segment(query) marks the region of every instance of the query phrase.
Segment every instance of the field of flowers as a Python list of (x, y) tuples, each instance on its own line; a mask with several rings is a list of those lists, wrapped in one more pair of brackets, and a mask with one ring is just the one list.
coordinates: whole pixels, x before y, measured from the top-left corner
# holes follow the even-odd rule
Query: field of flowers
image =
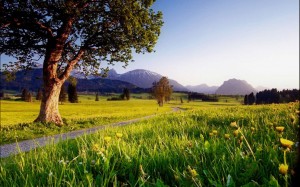
[(299, 127), (299, 103), (289, 103), (289, 104), (254, 106), (232, 106), (200, 107), (175, 113), (163, 114), (151, 119), (142, 121), (129, 126), (104, 130), (92, 135), (88, 135), (72, 140), (68, 140), (54, 145), (50, 145), (40, 149), (7, 158), (1, 159), (0, 172), (0, 186), (166, 186), (289, 186), (295, 165), (296, 151), (299, 144), (297, 137), (297, 131)]

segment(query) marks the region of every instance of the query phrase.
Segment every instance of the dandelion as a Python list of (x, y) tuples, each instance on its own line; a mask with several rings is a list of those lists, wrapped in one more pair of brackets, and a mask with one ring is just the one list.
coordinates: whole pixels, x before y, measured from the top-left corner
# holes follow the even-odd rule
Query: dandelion
[(213, 130), (212, 132), (215, 136), (218, 132), (217, 130)]
[(105, 143), (109, 143), (111, 141), (111, 137), (109, 136), (105, 136), (104, 139)]
[(291, 147), (294, 143), (295, 142), (282, 138), (280, 138), (280, 142), (283, 147), (287, 148), (291, 148)]
[(230, 125), (231, 127), (238, 128), (237, 124), (234, 120), (234, 122), (231, 122)]
[(244, 136), (240, 136), (240, 140), (241, 142), (244, 138)]
[(99, 144), (93, 144), (92, 149), (93, 151), (98, 152), (100, 148)]
[(281, 132), (279, 133), (283, 132), (284, 128), (283, 126), (279, 126), (275, 127), (276, 131)]
[(286, 164), (280, 164), (279, 167), (279, 172), (284, 175), (286, 175), (288, 171), (288, 165)]
[(122, 138), (123, 134), (121, 133), (116, 133), (116, 137), (118, 138)]
[(237, 137), (239, 133), (239, 130), (238, 129), (233, 132), (233, 133), (235, 137)]
[(225, 139), (229, 139), (230, 137), (230, 135), (228, 134), (224, 134)]
[(188, 168), (187, 167), (189, 174), (190, 174), (192, 178), (196, 177), (198, 174), (196, 170), (191, 168), (189, 165)]

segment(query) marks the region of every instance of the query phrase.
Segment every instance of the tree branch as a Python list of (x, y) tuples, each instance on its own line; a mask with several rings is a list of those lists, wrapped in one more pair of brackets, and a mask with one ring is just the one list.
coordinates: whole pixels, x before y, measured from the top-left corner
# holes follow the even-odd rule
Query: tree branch
[(69, 76), (74, 67), (82, 57), (84, 55), (85, 49), (83, 48), (82, 47), (74, 57), (73, 59), (68, 62), (68, 64), (65, 69), (63, 73), (59, 76), (59, 80), (64, 82)]
[(53, 32), (51, 28), (46, 26), (42, 23), (38, 21), (36, 21), (36, 24), (42, 29), (46, 31), (48, 31), (46, 32), (50, 35), (48, 36), (54, 37)]

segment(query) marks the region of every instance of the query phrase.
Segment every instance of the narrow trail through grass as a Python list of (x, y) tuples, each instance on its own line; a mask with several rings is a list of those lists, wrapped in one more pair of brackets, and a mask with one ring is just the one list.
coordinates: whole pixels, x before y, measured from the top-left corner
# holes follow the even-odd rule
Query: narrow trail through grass
[[(113, 123), (111, 124), (98, 126), (90, 128), (78, 130), (60, 134), (28, 140), (23, 141), (9, 144), (1, 145), (0, 148), (0, 158), (4, 158), (13, 155), (18, 154), (22, 152), (27, 152), (33, 149), (37, 148), (42, 147), (49, 144), (54, 144), (67, 139), (73, 139), (80, 136), (85, 135), (91, 134), (96, 132), (99, 130), (103, 130), (107, 128), (116, 127), (127, 125), (157, 116), (157, 115), (153, 114), (155, 115), (151, 115), (143, 117), (125, 121)], [(172, 111), (171, 112), (177, 112), (181, 110), (183, 110), (178, 107), (172, 107)]]

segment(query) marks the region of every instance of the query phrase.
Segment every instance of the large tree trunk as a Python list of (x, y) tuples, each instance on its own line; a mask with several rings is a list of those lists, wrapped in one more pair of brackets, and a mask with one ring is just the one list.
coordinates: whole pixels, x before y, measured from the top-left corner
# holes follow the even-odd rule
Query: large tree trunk
[(62, 84), (63, 83), (54, 83), (52, 84), (48, 84), (44, 85), (44, 89), (43, 96), (40, 108), (40, 112), (39, 115), (35, 121), (36, 122), (50, 122), (54, 123), (59, 126), (63, 125), (63, 122), (59, 112), (58, 106), (59, 100), (59, 96)]

